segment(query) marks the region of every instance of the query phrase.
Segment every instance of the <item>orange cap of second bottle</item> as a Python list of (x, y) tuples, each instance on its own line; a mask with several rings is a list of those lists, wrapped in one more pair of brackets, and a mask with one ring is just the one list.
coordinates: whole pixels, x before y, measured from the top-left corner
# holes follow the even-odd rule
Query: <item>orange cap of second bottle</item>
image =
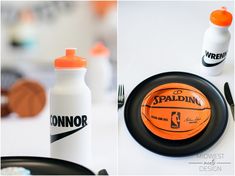
[(67, 48), (66, 51), (66, 55), (62, 57), (56, 58), (54, 62), (54, 67), (58, 69), (69, 68), (67, 69), (72, 68), (79, 68), (86, 67), (87, 63), (85, 59), (81, 57), (77, 56), (76, 55), (76, 49), (74, 48)]
[(108, 48), (106, 48), (104, 44), (100, 42), (99, 42), (94, 45), (94, 46), (90, 51), (90, 53), (91, 55), (96, 57), (97, 56), (101, 56), (108, 57), (110, 56), (110, 52)]
[(224, 27), (229, 26), (230, 26), (232, 22), (232, 18), (233, 18), (231, 13), (227, 11), (228, 10), (224, 7), (221, 8), (221, 9), (213, 11), (210, 15), (210, 20), (213, 24)]

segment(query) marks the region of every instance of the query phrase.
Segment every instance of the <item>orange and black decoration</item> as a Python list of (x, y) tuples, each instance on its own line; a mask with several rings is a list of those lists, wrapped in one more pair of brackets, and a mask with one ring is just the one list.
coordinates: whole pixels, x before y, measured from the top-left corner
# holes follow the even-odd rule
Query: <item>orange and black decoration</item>
[(109, 9), (116, 8), (117, 4), (117, 1), (115, 0), (111, 1), (91, 1), (91, 4), (93, 9), (95, 13), (98, 17), (102, 18), (111, 10)]
[(228, 111), (227, 106), (222, 94), (214, 85), (204, 78), (194, 74), (183, 72), (166, 72), (164, 73), (156, 74), (140, 82), (131, 92), (126, 101), (124, 111), (125, 124), (132, 137), (141, 145), (148, 150), (161, 155), (178, 157), (192, 155), (207, 149), (213, 145), (222, 135), (227, 125), (228, 119)]
[(210, 104), (206, 96), (202, 92), (195, 88), (189, 85), (181, 83), (166, 83), (155, 88), (150, 91), (144, 98), (141, 105), (141, 117), (145, 127), (155, 135), (162, 138), (170, 140), (183, 140), (194, 136), (201, 132), (207, 125), (210, 119), (211, 115), (211, 109)]

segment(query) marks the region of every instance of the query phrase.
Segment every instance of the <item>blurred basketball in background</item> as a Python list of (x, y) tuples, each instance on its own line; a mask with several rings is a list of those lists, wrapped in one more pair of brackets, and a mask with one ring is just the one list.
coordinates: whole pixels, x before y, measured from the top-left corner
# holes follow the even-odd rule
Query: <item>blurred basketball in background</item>
[(9, 102), (9, 106), (12, 111), (16, 113), (21, 117), (29, 117), (34, 116), (41, 112), (44, 107), (46, 103), (46, 94), (45, 90), (42, 85), (35, 81), (22, 79), (23, 80), (18, 80), (11, 88), (9, 91), (9, 97), (8, 95)]

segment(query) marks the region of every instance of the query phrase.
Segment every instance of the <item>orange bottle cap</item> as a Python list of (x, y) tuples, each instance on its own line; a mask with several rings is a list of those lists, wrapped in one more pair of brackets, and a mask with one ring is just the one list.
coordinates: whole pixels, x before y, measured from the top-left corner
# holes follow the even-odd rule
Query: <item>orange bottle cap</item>
[(34, 16), (31, 10), (29, 9), (24, 9), (26, 10), (22, 10), (19, 15), (21, 21), (28, 23), (30, 23), (34, 21)]
[(92, 56), (98, 56), (109, 57), (110, 53), (109, 49), (104, 46), (103, 43), (99, 42), (100, 43), (96, 43), (94, 47), (92, 48), (90, 52)]
[(232, 14), (230, 12), (229, 13), (225, 7), (222, 7), (221, 9), (213, 11), (210, 16), (210, 20), (213, 24), (224, 27), (226, 26), (230, 26), (232, 22)]
[(70, 48), (66, 49), (66, 55), (62, 57), (55, 59), (55, 60), (54, 64), (55, 68), (61, 69), (66, 68), (79, 68), (86, 67), (86, 61), (85, 59), (75, 55), (76, 53), (76, 49), (74, 48)]
[(98, 16), (102, 18), (103, 17), (108, 13), (111, 8), (116, 7), (117, 3), (117, 1), (115, 0), (111, 0), (113, 1), (91, 1), (94, 11), (97, 15)]

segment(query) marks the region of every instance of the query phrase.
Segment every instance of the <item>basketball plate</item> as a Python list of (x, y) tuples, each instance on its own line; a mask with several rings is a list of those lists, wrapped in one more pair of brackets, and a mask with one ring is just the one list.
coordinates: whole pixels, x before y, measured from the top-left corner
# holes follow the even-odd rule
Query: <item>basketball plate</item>
[(210, 119), (211, 115), (211, 110), (210, 105), (205, 95), (197, 89), (191, 86), (185, 84), (179, 83), (167, 83), (162, 85), (158, 86), (152, 90), (145, 96), (141, 105), (141, 114), (142, 120), (145, 126), (154, 134), (165, 139), (174, 140), (180, 140), (189, 138), (194, 136), (202, 131), (207, 125)]
[[(127, 127), (129, 131), (136, 141), (147, 149), (151, 151), (162, 155), (171, 156), (185, 156), (194, 154), (202, 151), (208, 148), (214, 144), (221, 136), (226, 128), (228, 117), (228, 113), (226, 104), (224, 99), (222, 95), (218, 89), (211, 83), (205, 79), (196, 75), (188, 73), (182, 72), (169, 72), (165, 73), (162, 73), (151, 77), (145, 80), (135, 87), (129, 96), (126, 102), (124, 111), (125, 121)], [(201, 92), (207, 99), (210, 105), (211, 112), (209, 121), (207, 125), (198, 133), (186, 139), (178, 140), (171, 140), (158, 136), (149, 130), (144, 123), (141, 114), (141, 109), (143, 101), (147, 94), (154, 89), (159, 86), (163, 85), (168, 83), (179, 83), (188, 85), (193, 87)]]

